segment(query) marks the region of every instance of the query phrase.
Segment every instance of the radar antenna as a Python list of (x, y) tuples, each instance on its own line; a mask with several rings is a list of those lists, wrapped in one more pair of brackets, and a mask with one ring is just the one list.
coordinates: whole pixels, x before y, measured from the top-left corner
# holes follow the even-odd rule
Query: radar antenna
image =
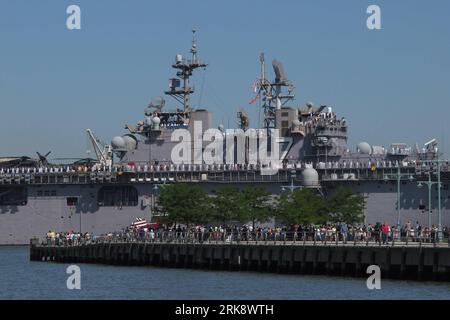
[[(256, 83), (257, 93), (258, 91), (257, 97), (262, 99), (263, 103), (262, 107), (264, 110), (264, 127), (267, 129), (275, 128), (275, 112), (283, 106), (289, 101), (294, 99), (296, 97), (293, 93), (294, 87), (291, 81), (287, 80), (282, 63), (274, 59), (272, 63), (275, 75), (275, 78), (273, 82), (266, 79), (265, 74), (265, 60), (264, 53), (260, 53), (260, 76)], [(288, 92), (284, 92), (286, 87)]]

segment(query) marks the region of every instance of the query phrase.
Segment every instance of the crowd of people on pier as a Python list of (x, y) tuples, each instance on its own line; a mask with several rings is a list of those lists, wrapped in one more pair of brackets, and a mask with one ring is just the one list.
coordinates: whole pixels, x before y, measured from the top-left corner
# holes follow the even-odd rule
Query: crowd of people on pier
[[(326, 242), (374, 242), (386, 245), (395, 241), (405, 241), (431, 243), (435, 242), (439, 239), (438, 226), (424, 227), (417, 222), (414, 226), (410, 221), (400, 228), (384, 223), (379, 223), (360, 226), (347, 225), (347, 223), (319, 225), (301, 225), (297, 224), (289, 227), (269, 227), (246, 225), (212, 225), (206, 226), (160, 225), (150, 228), (146, 227), (136, 228), (131, 226), (118, 231), (97, 235), (72, 231), (68, 232), (61, 232), (49, 231), (46, 236), (46, 244), (51, 245), (74, 245), (99, 242), (162, 242), (166, 241), (193, 242), (220, 241), (224, 242), (245, 241), (303, 241)], [(450, 228), (446, 226), (442, 230), (441, 239), (448, 241)]]
[(92, 236), (89, 232), (83, 233), (71, 231), (67, 232), (58, 232), (49, 230), (46, 235), (46, 241), (45, 241), (47, 245), (57, 246), (68, 245), (77, 245), (90, 242), (98, 239), (98, 237)]

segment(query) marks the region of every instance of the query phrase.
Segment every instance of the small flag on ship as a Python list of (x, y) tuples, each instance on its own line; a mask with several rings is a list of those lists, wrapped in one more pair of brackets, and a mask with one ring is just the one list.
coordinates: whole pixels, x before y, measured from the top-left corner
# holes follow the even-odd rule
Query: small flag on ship
[(253, 99), (249, 101), (249, 104), (254, 104), (260, 97), (259, 93), (258, 95), (253, 98)]

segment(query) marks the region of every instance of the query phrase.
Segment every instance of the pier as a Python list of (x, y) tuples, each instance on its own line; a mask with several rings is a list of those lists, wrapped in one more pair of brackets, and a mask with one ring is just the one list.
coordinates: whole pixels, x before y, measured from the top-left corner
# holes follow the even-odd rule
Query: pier
[(30, 248), (30, 261), (46, 261), (64, 263), (91, 263), (128, 266), (151, 266), (175, 268), (187, 268), (213, 270), (245, 271), (299, 274), (329, 275), (355, 277), (368, 277), (367, 266), (376, 265), (380, 266), (382, 278), (417, 280), (450, 281), (450, 248), (448, 244), (434, 245), (402, 245), (388, 246), (372, 244), (300, 243), (273, 242), (269, 243), (260, 242), (222, 243), (207, 242), (201, 243), (113, 242), (96, 243), (73, 246), (53, 246), (41, 245), (32, 240)]

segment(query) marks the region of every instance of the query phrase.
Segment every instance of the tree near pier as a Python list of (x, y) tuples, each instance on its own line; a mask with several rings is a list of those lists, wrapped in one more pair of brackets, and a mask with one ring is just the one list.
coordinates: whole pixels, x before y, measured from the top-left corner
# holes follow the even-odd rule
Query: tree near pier
[(339, 223), (344, 222), (348, 224), (360, 223), (363, 221), (364, 217), (363, 213), (364, 211), (365, 200), (364, 196), (358, 193), (354, 193), (350, 188), (339, 186), (336, 190), (332, 195), (328, 197), (327, 202), (327, 209), (330, 221), (332, 222)]
[(188, 226), (193, 223), (198, 223), (200, 224), (208, 222), (209, 218), (208, 215), (210, 211), (210, 205), (209, 198), (206, 193), (201, 187), (194, 185), (189, 185), (179, 183), (181, 184), (162, 185), (159, 202), (164, 211), (168, 216), (169, 220), (175, 223), (182, 223)]

